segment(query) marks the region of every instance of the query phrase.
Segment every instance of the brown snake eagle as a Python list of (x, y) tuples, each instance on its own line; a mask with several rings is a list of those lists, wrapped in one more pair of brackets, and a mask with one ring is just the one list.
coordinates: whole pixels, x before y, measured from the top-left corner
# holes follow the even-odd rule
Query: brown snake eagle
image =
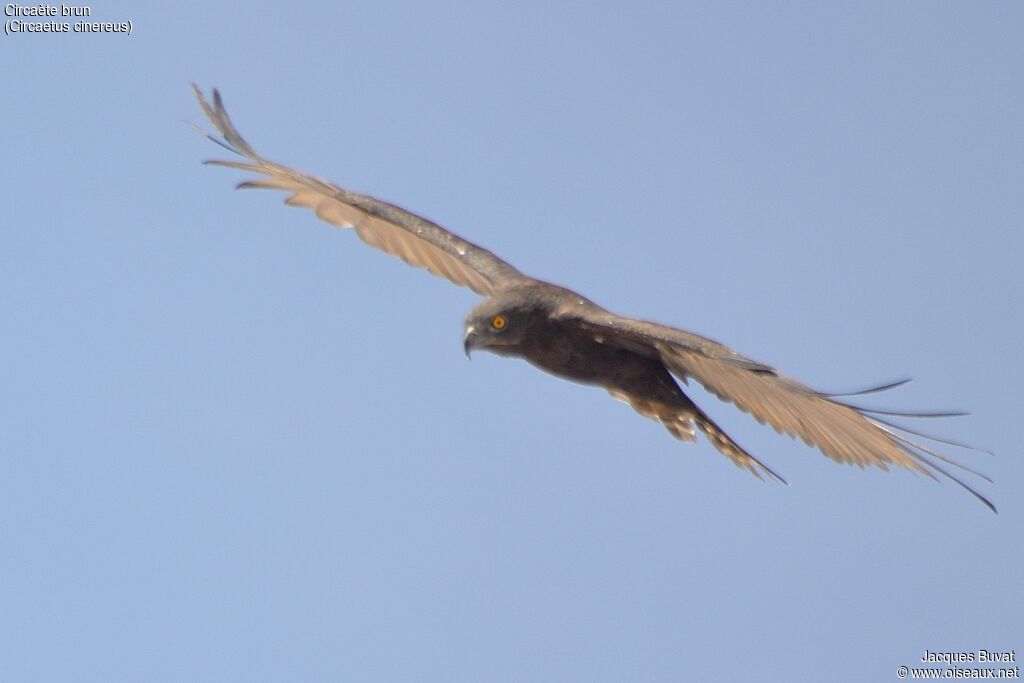
[(721, 400), (730, 402), (759, 421), (817, 448), (838, 463), (880, 467), (899, 466), (936, 478), (934, 472), (950, 478), (995, 512), (994, 504), (938, 463), (942, 461), (991, 480), (905, 435), (909, 434), (956, 446), (961, 445), (889, 423), (883, 416), (944, 417), (962, 413), (901, 413), (873, 410), (843, 402), (838, 398), (892, 389), (908, 379), (849, 394), (829, 394), (816, 391), (713, 340), (675, 328), (613, 314), (573, 291), (525, 275), (496, 255), (423, 218), (396, 206), (349, 190), (262, 157), (239, 134), (227, 114), (218, 91), (213, 89), (212, 106), (193, 84), (200, 106), (223, 138), (207, 137), (247, 161), (210, 161), (206, 163), (254, 172), (263, 177), (240, 183), (237, 187), (279, 190), (289, 194), (285, 204), (313, 209), (318, 217), (338, 227), (353, 228), (362, 241), (487, 298), (470, 312), (465, 322), (464, 347), (467, 355), (477, 349), (524, 359), (551, 374), (580, 383), (603, 387), (614, 397), (630, 404), (638, 413), (661, 423), (675, 438), (693, 443), (699, 429), (715, 448), (738, 466), (761, 478), (763, 473), (785, 484), (783, 479), (733, 440), (685, 394), (677, 382), (693, 378)]

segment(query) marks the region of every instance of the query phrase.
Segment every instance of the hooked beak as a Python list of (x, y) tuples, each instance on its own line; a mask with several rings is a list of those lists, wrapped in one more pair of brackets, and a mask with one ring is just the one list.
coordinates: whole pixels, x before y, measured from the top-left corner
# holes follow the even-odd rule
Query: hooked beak
[(471, 352), (477, 348), (477, 344), (479, 340), (479, 336), (476, 332), (474, 327), (471, 325), (466, 328), (464, 339), (464, 351), (467, 358), (471, 360)]

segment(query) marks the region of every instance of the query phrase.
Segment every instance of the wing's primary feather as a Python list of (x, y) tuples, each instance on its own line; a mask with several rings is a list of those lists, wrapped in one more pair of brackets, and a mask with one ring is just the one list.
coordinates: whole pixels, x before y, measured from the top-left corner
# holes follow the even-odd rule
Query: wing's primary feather
[[(967, 490), (995, 512), (994, 504), (926, 455), (974, 472), (955, 461), (895, 432), (892, 424), (871, 416), (872, 411), (844, 403), (833, 396), (816, 391), (780, 373), (771, 367), (744, 357), (722, 344), (698, 335), (659, 324), (617, 316), (592, 304), (566, 308), (562, 315), (576, 318), (582, 326), (601, 336), (605, 343), (618, 343), (633, 350), (644, 345), (650, 355), (660, 358), (671, 371), (684, 380), (692, 377), (720, 399), (734, 404), (757, 420), (817, 448), (836, 462), (861, 466), (875, 466), (887, 471), (890, 466), (903, 467), (934, 478), (937, 471)], [(942, 439), (933, 439), (954, 445), (961, 445)], [(908, 433), (932, 438), (907, 429)]]
[(468, 241), (430, 221), (396, 206), (365, 195), (355, 193), (311, 175), (265, 159), (240, 135), (227, 114), (218, 91), (214, 88), (212, 106), (193, 83), (193, 89), (204, 113), (224, 139), (206, 136), (231, 152), (246, 158), (248, 162), (230, 161), (210, 161), (206, 163), (254, 172), (265, 177), (243, 182), (237, 187), (280, 190), (291, 194), (285, 201), (289, 205), (313, 209), (319, 218), (338, 227), (353, 228), (364, 242), (387, 253), (397, 256), (413, 266), (421, 267), (458, 285), (468, 287), (479, 295), (490, 296), (503, 289), (531, 280), (489, 251)]

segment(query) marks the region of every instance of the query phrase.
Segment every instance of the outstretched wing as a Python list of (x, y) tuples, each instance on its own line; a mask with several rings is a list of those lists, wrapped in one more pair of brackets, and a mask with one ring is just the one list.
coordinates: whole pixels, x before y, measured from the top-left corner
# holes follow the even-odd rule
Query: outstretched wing
[(237, 131), (224, 108), (219, 92), (214, 88), (212, 106), (193, 83), (193, 89), (203, 111), (222, 136), (222, 140), (207, 136), (230, 151), (246, 158), (247, 162), (225, 161), (209, 161), (205, 163), (251, 171), (266, 177), (240, 183), (237, 188), (259, 188), (280, 190), (289, 193), (286, 204), (313, 209), (322, 220), (342, 228), (353, 228), (364, 242), (385, 252), (399, 257), (413, 266), (424, 268), (458, 285), (468, 287), (480, 295), (489, 296), (503, 289), (530, 280), (516, 269), (492, 253), (425, 219), (396, 206), (365, 195), (354, 193), (316, 177), (268, 160), (256, 152)]
[[(953, 465), (989, 479), (899, 432), (904, 432), (951, 445), (964, 445), (923, 434), (886, 422), (880, 415), (895, 414), (910, 417), (944, 417), (958, 413), (889, 413), (861, 408), (838, 400), (837, 396), (816, 391), (766, 365), (742, 356), (726, 346), (701, 336), (666, 326), (618, 316), (591, 304), (568, 306), (560, 316), (572, 318), (606, 344), (615, 344), (659, 359), (682, 380), (692, 377), (720, 399), (733, 403), (763, 424), (767, 423), (777, 431), (803, 440), (837, 462), (861, 466), (875, 466), (887, 471), (890, 466), (904, 467), (934, 477), (933, 471), (942, 474), (966, 489), (995, 512), (993, 504), (930, 457)], [(896, 386), (900, 383), (858, 393), (867, 393)]]

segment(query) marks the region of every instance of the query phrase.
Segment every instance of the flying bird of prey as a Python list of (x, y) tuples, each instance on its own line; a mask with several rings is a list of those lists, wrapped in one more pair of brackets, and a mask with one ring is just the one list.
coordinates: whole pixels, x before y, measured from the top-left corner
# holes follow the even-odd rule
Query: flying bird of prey
[(413, 213), (264, 158), (245, 141), (231, 122), (217, 90), (213, 91), (212, 106), (193, 84), (200, 106), (223, 138), (207, 137), (246, 161), (210, 161), (206, 163), (257, 173), (259, 178), (240, 183), (237, 187), (278, 190), (288, 193), (285, 204), (313, 209), (319, 218), (340, 228), (352, 228), (364, 242), (486, 297), (465, 319), (464, 348), (467, 356), (476, 349), (523, 359), (558, 377), (603, 388), (644, 416), (660, 422), (676, 439), (694, 443), (698, 429), (714, 447), (740, 468), (784, 482), (773, 470), (742, 448), (687, 396), (677, 382), (693, 378), (713, 394), (779, 431), (801, 439), (839, 463), (882, 468), (901, 467), (935, 478), (935, 472), (950, 478), (995, 512), (994, 504), (942, 466), (940, 460), (992, 481), (907, 435), (912, 435), (956, 446), (964, 446), (892, 424), (882, 416), (943, 417), (961, 413), (900, 413), (874, 410), (847, 403), (839, 398), (890, 389), (908, 381), (900, 381), (850, 394), (829, 394), (816, 391), (768, 366), (743, 356), (716, 341), (675, 328), (613, 314), (571, 290), (529, 277), (492, 253)]

